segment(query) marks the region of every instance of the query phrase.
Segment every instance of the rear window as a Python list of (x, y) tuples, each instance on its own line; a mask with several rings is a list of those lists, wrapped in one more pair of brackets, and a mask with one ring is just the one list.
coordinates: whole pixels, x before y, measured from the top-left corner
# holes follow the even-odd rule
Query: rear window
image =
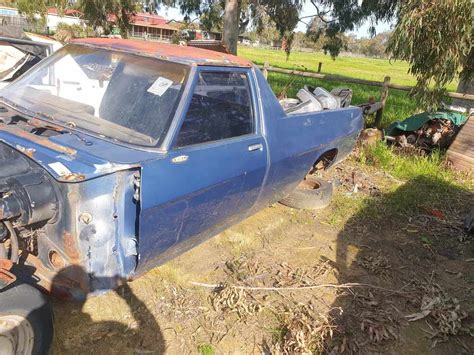
[(254, 119), (248, 77), (246, 73), (240, 72), (211, 72), (204, 71), (199, 74), (198, 82), (195, 87), (190, 105), (177, 139), (176, 147), (181, 147), (231, 138), (254, 133)]

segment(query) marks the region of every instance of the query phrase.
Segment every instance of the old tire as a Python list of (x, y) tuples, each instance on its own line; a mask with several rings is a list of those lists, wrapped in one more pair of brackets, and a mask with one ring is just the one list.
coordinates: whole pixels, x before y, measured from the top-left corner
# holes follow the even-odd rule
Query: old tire
[(48, 354), (53, 335), (53, 322), (51, 306), (45, 296), (37, 289), (29, 285), (21, 283), (15, 283), (0, 292), (0, 354), (27, 355), (31, 354), (38, 355)]
[(331, 201), (333, 193), (333, 184), (324, 180), (318, 178), (314, 176), (307, 176), (305, 180), (299, 184), (295, 190), (287, 197), (279, 202), (289, 207), (300, 209), (307, 209), (311, 210), (322, 209), (328, 206)]

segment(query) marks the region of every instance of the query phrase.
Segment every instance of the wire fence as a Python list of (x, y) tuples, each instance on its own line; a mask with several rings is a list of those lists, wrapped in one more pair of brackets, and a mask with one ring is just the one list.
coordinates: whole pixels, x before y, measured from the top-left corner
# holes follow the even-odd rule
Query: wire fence
[(0, 15), (0, 26), (7, 26), (16, 28), (21, 31), (37, 33), (42, 34), (48, 34), (48, 27), (40, 21), (36, 20), (31, 20), (25, 17), (16, 15), (14, 16)]

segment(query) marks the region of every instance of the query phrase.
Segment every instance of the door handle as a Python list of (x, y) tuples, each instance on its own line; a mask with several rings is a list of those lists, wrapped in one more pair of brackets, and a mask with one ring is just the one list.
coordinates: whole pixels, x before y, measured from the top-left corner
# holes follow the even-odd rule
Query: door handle
[(176, 157), (171, 160), (173, 164), (174, 163), (176, 164), (179, 163), (183, 163), (187, 161), (189, 157), (186, 155), (182, 155), (177, 157)]
[(259, 150), (261, 151), (263, 150), (263, 146), (260, 142), (259, 144), (253, 144), (248, 146), (248, 151), (250, 152)]

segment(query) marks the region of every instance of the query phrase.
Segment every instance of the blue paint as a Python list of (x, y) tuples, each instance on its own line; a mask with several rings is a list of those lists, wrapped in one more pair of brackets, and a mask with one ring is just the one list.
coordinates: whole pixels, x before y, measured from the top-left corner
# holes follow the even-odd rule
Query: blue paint
[[(168, 133), (161, 146), (148, 149), (118, 142), (79, 130), (74, 131), (92, 144), (87, 144), (75, 134), (61, 134), (48, 139), (55, 144), (75, 150), (75, 154), (66, 154), (16, 135), (6, 129), (0, 129), (0, 140), (19, 150), (28, 149), (35, 151), (32, 158), (61, 183), (60, 188), (67, 203), (63, 205), (63, 220), (56, 225), (48, 225), (48, 234), (53, 236), (40, 247), (46, 253), (51, 244), (65, 255), (62, 238), (64, 232), (72, 233), (77, 242), (81, 263), (89, 273), (99, 277), (135, 277), (183, 252), (285, 196), (300, 182), (323, 153), (333, 149), (337, 150), (337, 160), (343, 159), (352, 149), (363, 124), (361, 109), (355, 107), (321, 112), (287, 116), (259, 70), (255, 68), (238, 68), (215, 66), (193, 66), (181, 100)], [(176, 138), (187, 111), (198, 74), (201, 70), (216, 71), (238, 71), (249, 78), (256, 128), (253, 134), (175, 149)], [(59, 161), (73, 173), (82, 175), (85, 181), (69, 183), (48, 165)], [(92, 225), (86, 226), (77, 221), (84, 211), (95, 216)], [(139, 202), (136, 198), (136, 174), (140, 175)], [(261, 144), (261, 149), (250, 151), (248, 147)], [(132, 249), (137, 240), (139, 257)], [(69, 200), (72, 193), (78, 201)]]

